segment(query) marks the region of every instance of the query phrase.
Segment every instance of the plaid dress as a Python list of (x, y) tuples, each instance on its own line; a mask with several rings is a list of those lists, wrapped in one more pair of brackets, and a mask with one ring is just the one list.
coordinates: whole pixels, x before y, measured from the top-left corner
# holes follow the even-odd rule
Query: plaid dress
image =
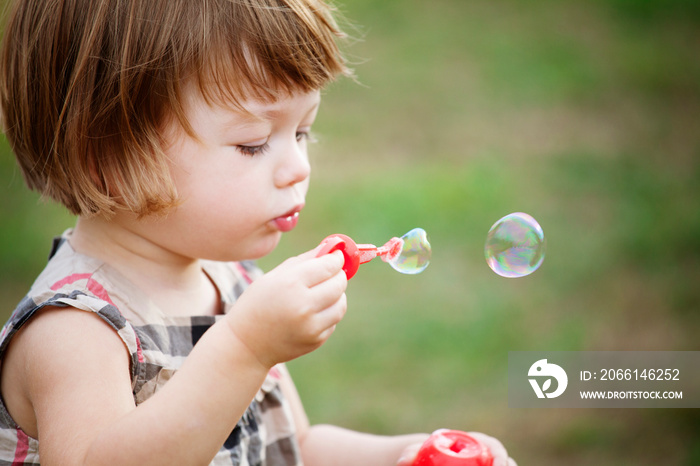
[[(111, 326), (127, 347), (131, 358), (131, 377), (134, 400), (138, 405), (158, 391), (175, 373), (200, 337), (220, 316), (169, 317), (163, 314), (140, 290), (107, 264), (74, 251), (67, 240), (70, 230), (55, 240), (49, 262), (32, 287), (29, 293), (20, 303), (0, 333), (0, 361), (14, 333), (25, 324), (44, 306), (71, 307), (95, 313)], [(254, 399), (210, 465), (300, 465), (301, 461), (291, 410), (279, 387), (280, 369), (273, 368)], [(39, 441), (26, 435), (11, 417), (2, 400), (0, 400), (0, 465), (39, 465)], [(204, 262), (204, 270), (218, 288), (226, 313), (260, 270), (251, 262), (228, 263)]]

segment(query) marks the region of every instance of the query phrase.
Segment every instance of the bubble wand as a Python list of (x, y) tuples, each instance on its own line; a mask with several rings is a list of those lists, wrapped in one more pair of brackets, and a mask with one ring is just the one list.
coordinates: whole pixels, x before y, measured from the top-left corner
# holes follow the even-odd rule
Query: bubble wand
[(360, 265), (368, 262), (377, 257), (388, 263), (396, 270), (405, 274), (416, 274), (421, 272), (428, 266), (431, 255), (431, 248), (425, 231), (420, 228), (415, 228), (404, 235), (400, 238), (394, 237), (380, 247), (370, 244), (358, 244), (348, 236), (341, 234), (334, 234), (327, 237), (321, 242), (321, 248), (317, 254), (319, 256), (339, 250), (343, 253), (344, 261), (343, 269), (348, 279), (352, 278), (358, 270)]

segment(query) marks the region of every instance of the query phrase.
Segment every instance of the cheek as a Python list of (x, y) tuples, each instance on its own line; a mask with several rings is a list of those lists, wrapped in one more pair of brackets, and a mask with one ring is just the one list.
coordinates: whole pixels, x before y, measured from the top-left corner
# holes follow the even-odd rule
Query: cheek
[(171, 165), (171, 173), (183, 206), (194, 203), (198, 208), (202, 208), (208, 204), (215, 206), (229, 203), (243, 192), (251, 189), (247, 179), (234, 176), (237, 172), (236, 167), (231, 167), (221, 163), (203, 161), (199, 162), (195, 161), (194, 163)]
[(180, 206), (181, 212), (194, 222), (209, 225), (215, 230), (220, 229), (225, 232), (231, 233), (248, 230), (251, 224), (257, 224), (269, 213), (266, 208), (267, 202), (267, 193), (262, 190), (254, 175), (242, 176), (227, 175), (225, 170), (207, 169), (184, 175), (182, 182), (181, 202)]

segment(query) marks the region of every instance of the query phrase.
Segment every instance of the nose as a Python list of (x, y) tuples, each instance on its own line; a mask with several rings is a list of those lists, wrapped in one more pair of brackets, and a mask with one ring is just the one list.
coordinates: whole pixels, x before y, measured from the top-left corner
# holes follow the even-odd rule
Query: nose
[(282, 188), (294, 185), (303, 182), (309, 177), (311, 169), (308, 158), (308, 155), (305, 147), (294, 140), (294, 144), (289, 146), (282, 155), (275, 174), (275, 184), (278, 188)]

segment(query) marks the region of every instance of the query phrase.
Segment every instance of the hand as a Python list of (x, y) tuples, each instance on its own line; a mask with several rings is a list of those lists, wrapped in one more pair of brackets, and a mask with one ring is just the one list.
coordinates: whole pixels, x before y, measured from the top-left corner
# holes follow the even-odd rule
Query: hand
[[(423, 442), (411, 444), (405, 447), (397, 463), (397, 466), (411, 466), (415, 460)], [(425, 439), (427, 440), (429, 434), (425, 434)]]
[(508, 454), (505, 448), (501, 442), (495, 438), (479, 432), (468, 432), (468, 434), (476, 439), (487, 447), (490, 451), (494, 459), (492, 466), (517, 466), (516, 462), (508, 456)]
[(285, 362), (312, 351), (321, 346), (329, 337), (346, 312), (346, 296), (347, 278), (342, 269), (344, 261), (340, 251), (316, 257), (316, 249), (287, 260), (271, 271), (254, 281), (242, 295), (227, 316), (231, 328), (236, 335), (265, 367), (271, 367), (280, 362)]

